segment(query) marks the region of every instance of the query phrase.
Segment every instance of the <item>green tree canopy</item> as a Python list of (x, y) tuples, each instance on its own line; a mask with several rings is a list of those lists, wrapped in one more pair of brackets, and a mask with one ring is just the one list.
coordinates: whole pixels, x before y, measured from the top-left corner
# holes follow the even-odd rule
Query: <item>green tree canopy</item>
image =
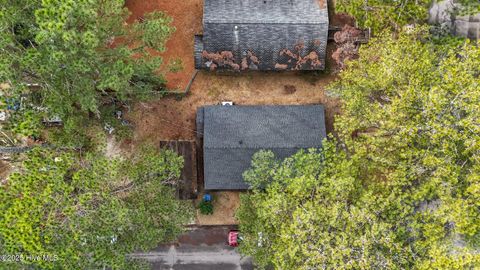
[[(480, 66), (480, 48), (467, 42), (456, 48), (435, 45), (429, 41), (430, 36), (425, 29), (418, 29), (395, 38), (385, 34), (360, 49), (360, 59), (351, 62), (330, 89), (343, 99), (343, 113), (336, 118), (335, 127), (339, 139), (327, 142), (321, 152), (299, 153), (283, 162), (274, 160), (271, 154), (263, 153), (255, 155), (252, 168), (243, 175), (249, 183), (269, 183), (264, 189), (256, 187), (251, 194), (242, 196), (242, 203), (238, 215), (245, 238), (241, 251), (254, 257), (260, 265), (272, 264), (278, 269), (313, 269), (317, 267), (331, 269), (472, 269), (480, 267), (480, 159)], [(272, 164), (270, 171), (262, 164)]]
[(259, 266), (274, 265), (276, 269), (342, 269), (346, 268), (359, 269), (390, 268), (404, 263), (405, 259), (400, 246), (395, 240), (396, 236), (390, 224), (384, 222), (361, 201), (369, 198), (359, 180), (358, 161), (347, 159), (345, 153), (337, 153), (333, 143), (326, 142), (322, 152), (300, 152), (284, 161), (275, 160), (271, 152), (260, 152), (255, 155), (252, 163), (253, 168), (245, 173), (245, 181), (252, 183), (265, 176), (264, 171), (258, 166), (267, 160), (275, 165), (268, 175), (270, 184), (264, 190), (255, 188), (252, 194), (241, 195), (241, 206), (237, 214), (240, 224), (241, 233), (244, 238), (240, 246), (241, 252), (253, 256), (255, 261)]
[(2, 254), (22, 254), (26, 256), (39, 256), (48, 255), (53, 260), (35, 260), (27, 259), (21, 263), (13, 263), (9, 267), (29, 266), (41, 269), (130, 269), (142, 266), (142, 263), (129, 258), (128, 254), (134, 251), (154, 248), (158, 243), (174, 240), (190, 218), (191, 212), (188, 206), (175, 199), (175, 182), (179, 177), (183, 162), (182, 158), (170, 151), (155, 152), (152, 147), (145, 148), (130, 159), (108, 158), (99, 154), (88, 154), (84, 156), (69, 152), (60, 152), (37, 148), (29, 153), (21, 168), (0, 184), (0, 250)]
[(346, 12), (354, 17), (360, 27), (370, 27), (375, 33), (385, 29), (398, 29), (407, 24), (423, 22), (428, 18), (428, 9), (432, 1), (430, 0), (335, 0), (335, 8), (337, 12)]
[[(126, 23), (129, 13), (122, 0), (64, 0), (60, 1), (0, 0), (0, 83), (8, 83), (8, 89), (3, 89), (4, 96), (20, 99), (21, 96), (27, 96), (21, 110), (12, 118), (13, 128), (26, 135), (38, 135), (38, 122), (44, 117), (58, 116), (63, 120), (65, 131), (71, 136), (81, 133), (90, 122), (102, 118), (101, 109), (103, 104), (113, 98), (123, 101), (148, 97), (166, 81), (157, 71), (162, 61), (160, 57), (149, 54), (148, 49), (164, 50), (165, 42), (174, 29), (170, 25), (171, 19), (159, 11), (147, 14), (140, 20), (128, 25)], [(32, 88), (31, 84), (38, 85)]]
[(480, 2), (475, 0), (458, 0), (456, 1), (459, 5), (460, 3), (459, 11), (461, 15), (474, 15), (480, 13)]

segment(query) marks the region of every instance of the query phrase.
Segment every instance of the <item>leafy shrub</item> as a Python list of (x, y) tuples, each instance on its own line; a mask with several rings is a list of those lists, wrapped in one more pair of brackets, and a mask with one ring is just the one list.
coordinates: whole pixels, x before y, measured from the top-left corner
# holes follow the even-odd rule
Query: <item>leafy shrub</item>
[(180, 58), (176, 58), (178, 59), (171, 60), (168, 66), (169, 71), (173, 73), (176, 73), (183, 70), (183, 63), (181, 59)]
[(202, 201), (201, 203), (200, 201), (199, 207), (200, 213), (204, 215), (209, 215), (213, 214), (213, 205), (211, 201)]
[(14, 112), (9, 120), (10, 126), (13, 133), (24, 136), (38, 138), (40, 135), (41, 121), (42, 117), (39, 113), (31, 109), (27, 109), (20, 112)]

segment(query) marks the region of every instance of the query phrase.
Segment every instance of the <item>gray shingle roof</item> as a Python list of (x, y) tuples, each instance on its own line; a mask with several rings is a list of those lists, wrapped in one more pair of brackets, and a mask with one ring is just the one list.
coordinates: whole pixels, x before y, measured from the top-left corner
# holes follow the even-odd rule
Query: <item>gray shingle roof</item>
[(199, 109), (197, 116), (197, 131), (202, 130), (204, 142), (204, 175), (205, 189), (231, 190), (236, 189), (247, 189), (248, 185), (243, 180), (242, 173), (250, 167), (252, 155), (262, 149), (272, 150), (278, 158), (285, 158), (295, 153), (300, 149), (317, 148), (321, 147), (322, 141), (326, 136), (325, 125), (324, 107), (320, 105), (308, 105), (304, 106), (209, 106)]
[[(293, 69), (310, 70), (320, 70), (325, 68), (325, 53), (328, 35), (328, 12), (326, 6), (326, 1), (318, 0), (244, 0), (240, 1), (234, 0), (205, 0), (204, 9), (204, 27), (203, 36), (195, 38), (195, 65), (197, 69), (209, 68), (212, 62), (220, 69), (235, 69), (231, 65), (215, 62), (210, 58), (202, 57), (202, 52), (212, 54), (224, 51), (233, 53), (232, 62), (239, 66), (241, 70), (289, 70)], [(304, 57), (314, 52), (320, 60), (320, 64), (307, 61), (298, 65), (300, 57)], [(280, 53), (286, 49), (294, 53), (295, 57)], [(249, 52), (259, 59), (257, 63), (248, 56)], [(324, 8), (320, 8), (320, 2), (325, 2)], [(246, 66), (242, 66), (242, 61), (246, 62)]]
[[(315, 0), (205, 0), (204, 7), (204, 23), (257, 23), (298, 24), (328, 23), (328, 17), (326, 5), (327, 1)], [(319, 6), (323, 1), (323, 7)]]
[[(249, 189), (249, 185), (243, 181), (243, 173), (250, 168), (252, 155), (261, 149), (240, 148), (234, 149), (228, 149), (208, 148), (204, 150), (204, 174), (205, 184), (204, 188), (207, 190), (244, 190)], [(301, 149), (293, 148), (276, 148), (272, 149), (268, 149), (275, 153), (276, 158), (283, 159), (294, 154)]]
[[(204, 146), (207, 148), (251, 148), (255, 149), (270, 148), (306, 148), (318, 146), (322, 139), (317, 132), (324, 129), (324, 124), (321, 120), (323, 115), (323, 108), (320, 106), (213, 106), (205, 108), (204, 117), (207, 120), (204, 125)], [(318, 120), (314, 121), (317, 116)]]

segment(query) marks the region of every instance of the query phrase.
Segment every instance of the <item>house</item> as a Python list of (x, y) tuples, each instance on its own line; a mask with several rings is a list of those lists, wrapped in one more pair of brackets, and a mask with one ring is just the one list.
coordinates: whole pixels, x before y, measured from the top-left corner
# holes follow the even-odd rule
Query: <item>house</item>
[(203, 35), (195, 35), (195, 65), (197, 69), (208, 69), (212, 70), (223, 69), (239, 71), (254, 70), (321, 70), (325, 69), (326, 48), (328, 36), (328, 19), (327, 0), (204, 0)]
[(322, 140), (326, 137), (324, 107), (320, 105), (263, 106), (235, 106), (208, 106), (200, 108), (197, 112), (197, 134), (203, 141), (203, 177), (205, 190), (245, 190), (249, 188), (248, 184), (244, 182), (242, 173), (250, 167), (253, 154), (262, 149), (273, 151), (278, 158), (285, 158), (295, 153), (301, 149), (320, 148), (322, 144)]

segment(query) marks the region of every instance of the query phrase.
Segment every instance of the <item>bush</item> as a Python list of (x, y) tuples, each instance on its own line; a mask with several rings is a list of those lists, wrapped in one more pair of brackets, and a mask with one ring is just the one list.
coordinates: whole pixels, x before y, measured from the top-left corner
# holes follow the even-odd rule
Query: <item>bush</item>
[(202, 201), (199, 205), (200, 213), (204, 215), (209, 215), (213, 214), (213, 205), (211, 201)]

